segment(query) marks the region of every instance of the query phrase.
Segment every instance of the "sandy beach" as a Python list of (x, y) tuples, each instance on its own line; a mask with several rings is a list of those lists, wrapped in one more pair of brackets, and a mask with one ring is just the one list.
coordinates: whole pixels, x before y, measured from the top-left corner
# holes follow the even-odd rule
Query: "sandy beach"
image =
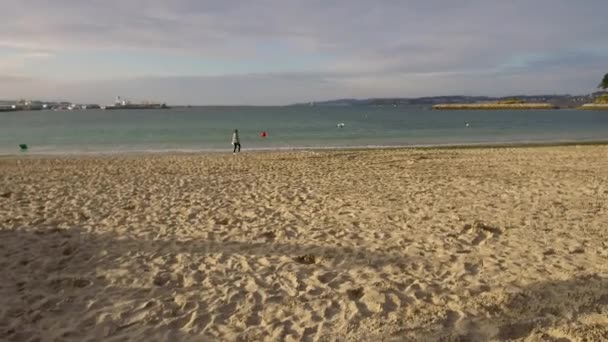
[(0, 161), (0, 340), (7, 341), (336, 341), (470, 341), (501, 340), (548, 341), (608, 341), (608, 145), (550, 147), (312, 151), (200, 155), (178, 154), (60, 157), (4, 157)]

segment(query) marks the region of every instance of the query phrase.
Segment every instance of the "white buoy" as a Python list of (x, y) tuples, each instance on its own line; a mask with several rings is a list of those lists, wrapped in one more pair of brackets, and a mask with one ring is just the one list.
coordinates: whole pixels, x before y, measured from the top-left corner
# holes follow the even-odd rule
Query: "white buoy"
[(337, 126), (338, 128), (342, 128), (346, 125), (343, 123), (338, 123)]
[(470, 126), (469, 123), (465, 123), (465, 126), (468, 127)]

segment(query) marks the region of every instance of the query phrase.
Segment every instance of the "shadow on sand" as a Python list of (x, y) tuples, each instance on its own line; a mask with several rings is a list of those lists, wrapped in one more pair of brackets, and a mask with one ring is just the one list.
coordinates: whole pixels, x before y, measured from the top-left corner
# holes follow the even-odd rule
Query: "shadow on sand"
[(500, 293), (486, 299), (472, 298), (479, 306), (479, 315), (462, 317), (456, 312), (447, 310), (447, 320), (433, 331), (423, 332), (404, 333), (402, 337), (410, 337), (417, 341), (421, 338), (440, 341), (510, 341), (514, 340), (567, 342), (568, 341), (608, 341), (608, 279), (597, 276), (586, 276), (582, 277), (561, 281), (536, 282), (515, 293)]
[[(191, 241), (141, 240), (107, 234), (89, 233), (79, 228), (63, 229), (49, 227), (36, 229), (0, 230), (0, 340), (127, 340), (214, 340), (213, 336), (204, 335), (203, 329), (215, 323), (218, 318), (228, 323), (231, 315), (230, 309), (216, 317), (207, 311), (207, 305), (175, 302), (174, 291), (158, 291), (158, 286), (172, 286), (170, 279), (160, 284), (151, 283), (149, 287), (131, 287), (127, 284), (120, 284), (120, 274), (111, 281), (99, 276), (101, 270), (120, 270), (122, 262), (135, 252), (159, 255), (178, 252), (196, 255), (218, 253), (257, 256), (286, 256), (297, 262), (297, 257), (308, 256), (300, 261), (308, 262), (310, 256), (344, 258), (340, 266), (346, 268), (363, 263), (377, 267), (391, 263), (412, 262), (410, 258), (402, 255), (361, 250), (354, 254), (351, 248), (289, 245), (270, 241), (253, 243), (189, 240)], [(595, 276), (588, 276), (582, 278), (536, 283), (515, 294), (507, 294), (478, 302), (479, 314), (474, 317), (464, 317), (448, 310), (448, 320), (428, 331), (402, 331), (392, 336), (381, 336), (385, 340), (419, 340), (472, 341), (522, 339), (534, 334), (547, 341), (568, 341), (567, 336), (584, 337), (591, 340), (608, 340), (608, 279)], [(132, 303), (125, 311), (136, 311), (139, 307), (157, 311), (147, 319), (137, 321), (121, 315), (116, 303)], [(194, 309), (197, 313), (198, 320), (192, 329), (183, 332), (184, 322)], [(545, 333), (549, 327), (568, 326), (570, 330), (561, 336)], [(337, 340), (348, 339), (343, 336), (335, 336)], [(343, 255), (355, 255), (348, 259)], [(583, 328), (581, 318), (586, 320)]]

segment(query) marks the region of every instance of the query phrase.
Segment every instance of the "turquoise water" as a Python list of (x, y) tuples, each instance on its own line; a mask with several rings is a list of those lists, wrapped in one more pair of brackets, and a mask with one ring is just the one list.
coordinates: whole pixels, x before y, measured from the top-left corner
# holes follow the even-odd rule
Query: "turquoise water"
[[(494, 143), (545, 142), (608, 140), (608, 111), (551, 110), (547, 111), (431, 111), (430, 107), (414, 106), (388, 107), (206, 107), (159, 110), (104, 111), (100, 110), (55, 112), (47, 111), (0, 113), (0, 154), (19, 153), (19, 143), (29, 144), (29, 153), (67, 153), (157, 151), (226, 151), (231, 149), (230, 143), (232, 130), (238, 127), (243, 149), (279, 149), (321, 147), (394, 146)], [(259, 136), (262, 130), (269, 134), (265, 139)], [(344, 128), (335, 127), (340, 122), (345, 124)]]

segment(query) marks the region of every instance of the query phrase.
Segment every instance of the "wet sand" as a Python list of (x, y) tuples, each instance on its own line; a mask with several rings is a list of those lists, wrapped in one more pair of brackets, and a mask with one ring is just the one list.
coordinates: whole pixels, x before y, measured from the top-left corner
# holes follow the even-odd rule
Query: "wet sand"
[(578, 146), (452, 149), (409, 149), (358, 151), (314, 151), (201, 155), (127, 155), (121, 156), (0, 158), (0, 340), (138, 341), (163, 340), (309, 340), (313, 341), (504, 340), (555, 341), (562, 339), (595, 341), (608, 339), (608, 146)]

